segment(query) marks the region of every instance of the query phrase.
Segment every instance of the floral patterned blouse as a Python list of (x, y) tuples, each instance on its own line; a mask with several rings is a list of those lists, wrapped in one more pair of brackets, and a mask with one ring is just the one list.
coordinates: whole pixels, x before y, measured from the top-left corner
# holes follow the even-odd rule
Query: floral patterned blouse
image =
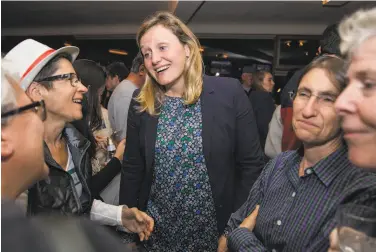
[(153, 181), (146, 212), (155, 219), (155, 229), (152, 236), (144, 245), (147, 251), (216, 251), (218, 238), (216, 215), (208, 174), (203, 153), (202, 138), (202, 118), (200, 101), (192, 105), (184, 105), (183, 99), (174, 97), (167, 97), (162, 107), (157, 128), (157, 136), (155, 150), (155, 160)]

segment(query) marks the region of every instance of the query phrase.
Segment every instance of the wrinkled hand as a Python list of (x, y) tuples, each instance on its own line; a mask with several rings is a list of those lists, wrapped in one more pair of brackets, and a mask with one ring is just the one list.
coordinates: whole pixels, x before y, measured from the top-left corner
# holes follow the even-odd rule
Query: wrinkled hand
[(246, 218), (243, 221), (240, 225), (239, 227), (247, 228), (248, 229), (252, 232), (256, 224), (256, 219), (258, 214), (259, 206), (260, 205), (257, 205), (254, 211)]
[(149, 216), (145, 213), (141, 211), (136, 208), (129, 208), (125, 206), (123, 206), (122, 213), (122, 222), (123, 226), (133, 233), (137, 233), (139, 236), (141, 241), (146, 240), (148, 240), (154, 228), (154, 220)]
[(331, 232), (330, 237), (330, 247), (328, 251), (329, 252), (340, 252), (339, 244), (338, 239), (338, 229), (336, 228)]
[(223, 235), (219, 238), (217, 252), (228, 252), (227, 242), (227, 238)]
[(123, 158), (123, 156), (125, 149), (125, 147), (126, 139), (123, 139), (122, 142), (121, 140), (117, 146), (116, 151), (114, 155), (114, 156), (120, 160), (124, 159)]

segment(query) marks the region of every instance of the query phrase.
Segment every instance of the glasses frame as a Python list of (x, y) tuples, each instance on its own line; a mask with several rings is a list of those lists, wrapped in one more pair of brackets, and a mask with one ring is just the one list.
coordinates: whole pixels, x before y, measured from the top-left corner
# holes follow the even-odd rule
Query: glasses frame
[(1, 118), (2, 120), (7, 118), (8, 117), (16, 115), (28, 110), (33, 109), (35, 109), (36, 114), (38, 111), (38, 107), (41, 107), (43, 112), (41, 115), (42, 115), (41, 121), (45, 121), (47, 116), (46, 112), (46, 108), (45, 103), (42, 99), (41, 101), (34, 102), (30, 104), (17, 108), (1, 114)]
[(81, 81), (77, 74), (73, 73), (68, 73), (66, 74), (56, 75), (48, 77), (38, 80), (35, 81), (38, 82), (54, 81), (59, 80), (70, 80), (71, 86), (76, 87), (78, 86), (78, 84), (73, 82), (73, 77), (75, 76), (80, 83)]

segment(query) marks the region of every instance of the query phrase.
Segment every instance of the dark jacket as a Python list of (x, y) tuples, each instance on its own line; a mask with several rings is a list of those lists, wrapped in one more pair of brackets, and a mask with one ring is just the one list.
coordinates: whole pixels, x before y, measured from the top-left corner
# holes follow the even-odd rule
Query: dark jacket
[(275, 105), (272, 96), (267, 92), (258, 90), (252, 92), (249, 97), (254, 113), (256, 120), (258, 131), (261, 147), (263, 151), (265, 148), (265, 143), (267, 136), (269, 128), (269, 124), (272, 118), (275, 109)]
[(67, 141), (68, 147), (71, 153), (76, 172), (82, 184), (82, 193), (81, 197), (78, 197), (72, 177), (54, 160), (46, 144), (44, 144), (44, 151), (45, 161), (49, 168), (49, 173), (48, 178), (37, 183), (29, 190), (28, 205), (28, 213), (32, 215), (42, 213), (48, 213), (57, 212), (63, 214), (70, 214), (79, 215), (90, 212), (92, 201), (92, 196), (90, 188), (91, 183), (92, 171), (90, 159), (87, 151), (90, 145), (87, 139), (83, 137), (79, 131), (68, 123), (63, 132), (63, 136)]
[(115, 251), (128, 252), (133, 250), (123, 244), (115, 237), (109, 233), (102, 227), (84, 218), (71, 218), (60, 216), (26, 218), (18, 207), (12, 202), (2, 202), (1, 209), (1, 226), (2, 230), (1, 235), (2, 242), (1, 247), (2, 251), (23, 252), (27, 251), (44, 252), (73, 251), (88, 251), (92, 252), (111, 251)]
[[(257, 128), (252, 109), (243, 89), (237, 80), (230, 78), (225, 78), (204, 76), (203, 90), (201, 95), (202, 117), (202, 127), (203, 149), (217, 215), (218, 231), (222, 232), (231, 213), (238, 209), (245, 201), (252, 186), (258, 177), (264, 165), (258, 137)], [(127, 138), (127, 145), (125, 150), (120, 188), (120, 196), (119, 203), (145, 210), (151, 187), (153, 175), (154, 157), (158, 118), (145, 112), (141, 113), (137, 111), (138, 103), (132, 99), (128, 115)], [(136, 90), (133, 96), (137, 96), (140, 91)]]

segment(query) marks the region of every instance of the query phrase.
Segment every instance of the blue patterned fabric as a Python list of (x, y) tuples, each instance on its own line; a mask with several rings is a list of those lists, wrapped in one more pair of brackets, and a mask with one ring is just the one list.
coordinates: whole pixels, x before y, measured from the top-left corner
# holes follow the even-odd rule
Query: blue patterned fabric
[(202, 118), (200, 101), (193, 105), (184, 105), (182, 98), (167, 97), (162, 107), (158, 123), (155, 151), (155, 161), (153, 182), (146, 212), (155, 219), (155, 229), (149, 241), (144, 244), (147, 251), (216, 251), (218, 236), (215, 208), (203, 152), (201, 132), (202, 132)]

